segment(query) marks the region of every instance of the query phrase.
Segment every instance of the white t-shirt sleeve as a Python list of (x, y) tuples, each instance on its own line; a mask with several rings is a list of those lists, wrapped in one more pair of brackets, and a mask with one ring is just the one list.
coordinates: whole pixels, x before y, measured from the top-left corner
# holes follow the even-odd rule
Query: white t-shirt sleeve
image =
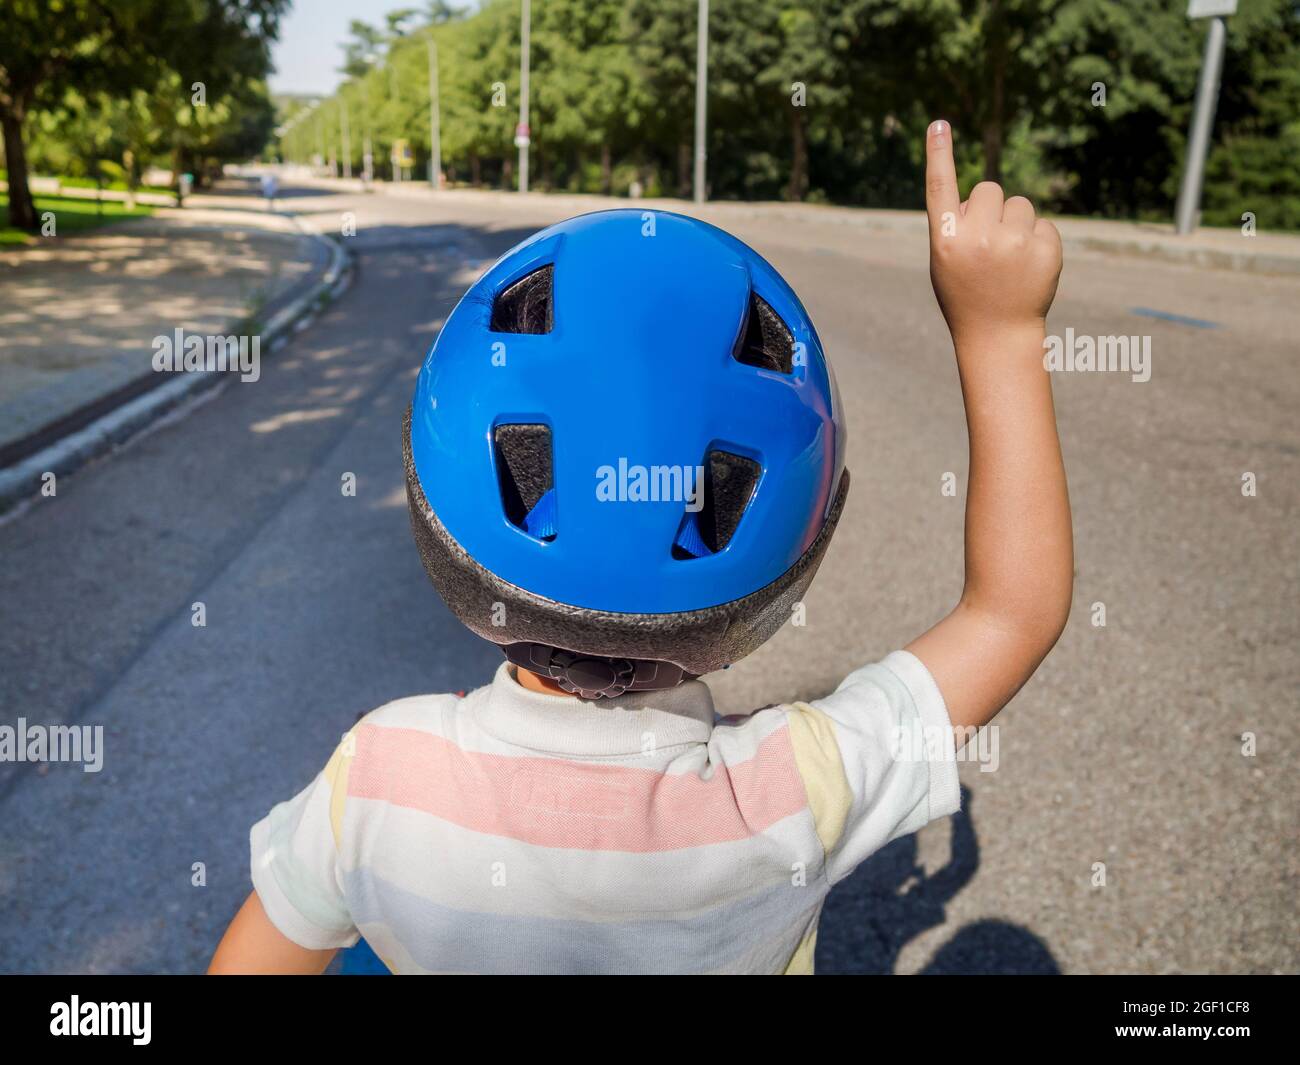
[(279, 932), (303, 948), (317, 950), (352, 946), (360, 936), (352, 921), (340, 884), (336, 845), (331, 820), (332, 776), (328, 768), (294, 798), (276, 805), (266, 817), (253, 826), (250, 834), (252, 882), (266, 913)]
[(956, 812), (960, 804), (954, 740), (947, 709), (937, 685), (924, 665), (908, 652), (900, 651), (850, 674), (832, 694), (810, 705), (829, 720), (843, 766), (847, 791), (839, 836), (827, 849), (827, 872), (832, 884), (848, 876), (859, 863), (892, 840), (917, 830), (930, 821)]

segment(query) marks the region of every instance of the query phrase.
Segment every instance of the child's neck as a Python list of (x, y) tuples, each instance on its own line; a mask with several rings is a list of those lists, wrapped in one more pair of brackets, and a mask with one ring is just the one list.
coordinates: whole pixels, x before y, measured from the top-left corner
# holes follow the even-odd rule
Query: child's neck
[(516, 677), (520, 685), (529, 690), (545, 694), (578, 698), (572, 693), (566, 691), (548, 677), (544, 677), (522, 667), (516, 667)]

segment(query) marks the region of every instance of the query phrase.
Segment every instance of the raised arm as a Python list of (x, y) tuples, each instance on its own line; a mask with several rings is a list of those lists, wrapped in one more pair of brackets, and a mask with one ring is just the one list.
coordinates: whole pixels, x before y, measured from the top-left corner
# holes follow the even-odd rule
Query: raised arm
[(936, 121), (927, 132), (927, 200), (932, 284), (953, 338), (968, 425), (970, 459), (965, 522), (965, 580), (961, 599), (950, 614), (908, 646), (936, 679), (957, 730), (987, 724), (1028, 679), (1062, 633), (1070, 609), (1073, 575), (1071, 515), (1048, 374), (1043, 365), (1046, 314), (1055, 294), (1062, 263), (1060, 237), (1052, 223), (1036, 218), (1032, 204), (1022, 196), (1004, 200), (1002, 189), (992, 181), (977, 184), (964, 204), (959, 199), (949, 125)]

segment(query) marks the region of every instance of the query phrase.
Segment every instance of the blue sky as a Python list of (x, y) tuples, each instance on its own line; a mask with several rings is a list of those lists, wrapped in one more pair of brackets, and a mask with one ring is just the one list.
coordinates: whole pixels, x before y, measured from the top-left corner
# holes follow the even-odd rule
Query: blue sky
[[(374, 25), (383, 25), (385, 12), (402, 8), (425, 9), (423, 0), (294, 0), (293, 6), (281, 21), (280, 38), (272, 50), (276, 71), (270, 79), (271, 90), (277, 92), (327, 94), (333, 91), (340, 79), (337, 69), (343, 62), (341, 43), (348, 37), (347, 29), (351, 20), (358, 19)], [(459, 6), (476, 7), (474, 3), (463, 0)]]

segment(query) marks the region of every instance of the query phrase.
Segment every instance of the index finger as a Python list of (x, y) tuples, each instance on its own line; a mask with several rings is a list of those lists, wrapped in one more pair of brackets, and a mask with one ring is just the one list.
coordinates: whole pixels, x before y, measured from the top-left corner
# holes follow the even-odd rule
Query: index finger
[(951, 139), (951, 127), (946, 121), (937, 120), (928, 127), (926, 135), (926, 204), (932, 232), (939, 230), (946, 212), (958, 213), (960, 202)]

